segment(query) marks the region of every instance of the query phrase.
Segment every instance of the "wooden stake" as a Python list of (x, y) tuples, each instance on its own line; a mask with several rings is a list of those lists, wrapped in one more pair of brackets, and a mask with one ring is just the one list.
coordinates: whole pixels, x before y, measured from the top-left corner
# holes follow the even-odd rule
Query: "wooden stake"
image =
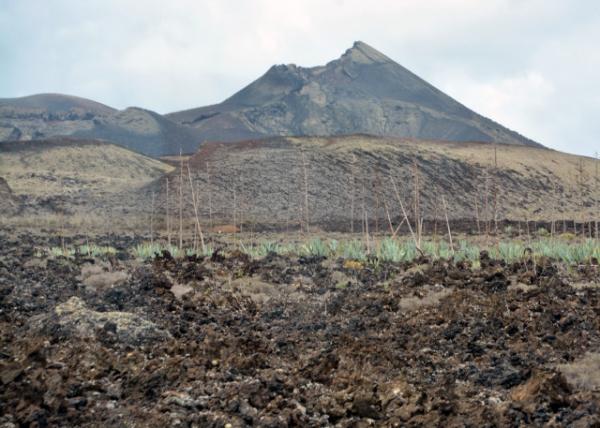
[(187, 167), (188, 171), (188, 175), (190, 186), (192, 197), (192, 202), (195, 216), (197, 232), (200, 238), (202, 252), (204, 253), (206, 252), (206, 248), (203, 234), (202, 229), (199, 218), (198, 210), (198, 206), (194, 189), (193, 182), (189, 165), (188, 161)]
[(498, 169), (497, 162), (497, 148), (495, 143), (494, 146), (494, 179), (492, 180), (493, 194), (493, 214), (494, 226), (496, 237), (498, 233), (497, 207), (497, 201), (498, 197), (497, 195), (498, 191), (496, 182)]
[(596, 187), (596, 213), (594, 216), (596, 223), (596, 239), (600, 239), (600, 237), (598, 234), (598, 217), (600, 214), (600, 194), (598, 194), (598, 152), (596, 152)]
[(167, 176), (166, 181), (166, 218), (167, 236), (168, 246), (171, 247), (171, 235), (170, 214), (170, 210), (169, 189), (169, 179)]
[(421, 226), (422, 224), (420, 220), (419, 187), (419, 182), (418, 165), (416, 159), (413, 159), (414, 175), (414, 210), (415, 226), (417, 238), (420, 246), (421, 242)]
[(306, 232), (307, 234), (310, 233), (310, 218), (309, 214), (308, 195), (308, 176), (306, 163), (306, 159), (305, 155), (304, 150), (301, 150), (302, 161), (304, 180), (304, 200), (305, 210)]
[(212, 198), (211, 179), (209, 167), (209, 163), (210, 162), (206, 161), (207, 183), (208, 196), (209, 208), (209, 222), (211, 229), (214, 225), (213, 226), (212, 206)]
[(394, 230), (391, 218), (388, 207), (387, 202), (385, 197), (384, 196), (383, 201), (384, 207), (390, 230), (390, 234), (392, 235), (394, 234)]
[(485, 187), (484, 198), (484, 219), (486, 226), (486, 237), (489, 236), (490, 231), (489, 212), (489, 203), (488, 199), (489, 183), (488, 184), (489, 178), (489, 174), (487, 168), (485, 171), (485, 176), (484, 183)]
[(154, 220), (154, 211), (155, 199), (155, 195), (153, 191), (152, 193), (151, 211), (150, 226), (150, 235), (151, 245), (153, 245), (153, 240), (154, 230), (153, 226)]
[(236, 206), (237, 202), (236, 197), (236, 190), (235, 185), (234, 183), (233, 192), (233, 204), (232, 217), (232, 221), (234, 229), (234, 234), (237, 229), (236, 218)]
[(452, 235), (450, 226), (449, 221), (446, 202), (444, 195), (442, 195), (442, 199), (447, 227), (449, 237), (449, 241), (452, 253), (454, 255), (455, 253), (453, 245)]
[(409, 220), (405, 209), (403, 204), (397, 187), (395, 181), (391, 175), (390, 174), (390, 179), (392, 183), (397, 199), (401, 208), (402, 213), (407, 224), (417, 250), (423, 255), (423, 253), (420, 248), (420, 246), (418, 242), (412, 227)]
[(179, 193), (179, 248), (182, 249), (183, 247), (183, 161), (182, 152), (180, 148), (180, 170)]
[(475, 205), (476, 217), (476, 221), (478, 233), (478, 235), (481, 235), (480, 219), (479, 215), (478, 198), (476, 194), (475, 199)]
[(557, 181), (553, 180), (553, 194), (554, 198), (553, 205), (552, 219), (551, 224), (551, 238), (552, 236), (553, 238), (556, 233), (556, 218), (557, 214), (556, 203), (556, 197), (557, 193), (556, 182)]
[(351, 188), (350, 190), (351, 200), (351, 207), (350, 211), (351, 217), (351, 233), (354, 233), (354, 220), (355, 202), (355, 198), (356, 180), (355, 173), (356, 155), (352, 152), (352, 162), (350, 167), (351, 175), (351, 180), (350, 184)]

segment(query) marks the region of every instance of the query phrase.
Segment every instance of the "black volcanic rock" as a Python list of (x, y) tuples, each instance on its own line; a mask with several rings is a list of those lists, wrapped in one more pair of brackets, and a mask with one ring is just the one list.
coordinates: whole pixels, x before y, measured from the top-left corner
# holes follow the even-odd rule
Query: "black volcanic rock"
[(9, 99), (0, 99), (0, 141), (18, 141), (39, 140), (56, 137), (70, 137), (109, 141), (150, 156), (159, 156), (178, 153), (181, 149), (184, 153), (195, 152), (201, 141), (195, 128), (180, 125), (157, 113), (147, 110), (133, 107), (120, 111), (94, 101), (76, 97), (56, 94), (41, 94), (26, 97)]
[(220, 104), (173, 113), (167, 116), (176, 122), (199, 129), (201, 140), (234, 141), (265, 136), (319, 136), (363, 133), (372, 135), (406, 137), (435, 140), (493, 142), (533, 146), (538, 144), (470, 110), (376, 50), (362, 42), (357, 42), (340, 57), (324, 66), (305, 68), (292, 65), (277, 65), (270, 68), (266, 74)]

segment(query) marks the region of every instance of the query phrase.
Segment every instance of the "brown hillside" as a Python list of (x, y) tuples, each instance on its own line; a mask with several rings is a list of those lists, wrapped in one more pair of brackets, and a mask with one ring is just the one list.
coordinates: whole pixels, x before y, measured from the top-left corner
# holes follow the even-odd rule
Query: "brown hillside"
[[(443, 218), (442, 196), (447, 200), (449, 219), (481, 219), (544, 220), (561, 219), (588, 220), (592, 217), (598, 195), (595, 174), (595, 160), (545, 149), (524, 146), (447, 142), (353, 136), (322, 138), (277, 138), (230, 143), (212, 143), (204, 145), (189, 161), (198, 193), (199, 215), (207, 222), (211, 210), (214, 223), (252, 223), (280, 225), (298, 224), (305, 217), (304, 170), (302, 163), (302, 152), (306, 160), (308, 213), (311, 224), (349, 228), (354, 218), (355, 230), (359, 228), (364, 208), (370, 220), (388, 225), (386, 209), (397, 223), (401, 211), (390, 178), (395, 179), (409, 216), (413, 217), (415, 163), (419, 178), (421, 215), (426, 219)], [(185, 167), (184, 186), (189, 194), (189, 183)], [(177, 183), (177, 172), (173, 172), (171, 183)], [(495, 149), (497, 166), (493, 166)]]
[(85, 223), (100, 222), (109, 225), (137, 220), (141, 209), (150, 204), (149, 198), (140, 191), (172, 169), (168, 165), (113, 144), (102, 142), (60, 138), (51, 140), (6, 143), (0, 144), (0, 176), (5, 178), (15, 196), (23, 200), (23, 211), (19, 217), (10, 221), (30, 221), (41, 227), (55, 216), (66, 214), (70, 220)]

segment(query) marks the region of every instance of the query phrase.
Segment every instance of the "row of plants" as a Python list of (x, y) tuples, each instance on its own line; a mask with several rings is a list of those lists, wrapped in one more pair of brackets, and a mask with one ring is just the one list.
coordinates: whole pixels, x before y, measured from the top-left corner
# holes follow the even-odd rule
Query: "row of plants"
[[(529, 257), (547, 257), (569, 263), (585, 263), (595, 258), (600, 260), (600, 244), (597, 240), (589, 239), (575, 243), (559, 239), (543, 238), (526, 243), (518, 240), (501, 241), (494, 245), (481, 247), (466, 240), (461, 240), (452, 247), (445, 240), (426, 240), (421, 243), (420, 252), (412, 240), (387, 238), (373, 240), (368, 243), (359, 239), (348, 240), (325, 240), (318, 238), (298, 243), (286, 243), (271, 241), (266, 241), (250, 244), (239, 243), (236, 249), (255, 259), (261, 259), (271, 253), (292, 256), (339, 258), (360, 261), (373, 260), (395, 262), (405, 262), (415, 260), (421, 253), (435, 259), (469, 260), (475, 263), (479, 260), (481, 250), (486, 250), (492, 258), (513, 262)], [(214, 249), (208, 245), (205, 250), (189, 248), (183, 248), (158, 242), (139, 244), (131, 249), (131, 253), (134, 257), (146, 260), (167, 251), (174, 257), (195, 256), (210, 256)], [(75, 247), (54, 247), (38, 250), (38, 255), (73, 257), (78, 254), (93, 257), (103, 256), (117, 253), (113, 247), (97, 246), (92, 244)]]
[(42, 255), (54, 257), (74, 257), (77, 255), (92, 257), (98, 257), (115, 254), (118, 251), (114, 248), (109, 246), (100, 246), (92, 244), (84, 244), (84, 245), (69, 247), (63, 247), (59, 246), (53, 247), (41, 248), (36, 251), (35, 256), (41, 257)]

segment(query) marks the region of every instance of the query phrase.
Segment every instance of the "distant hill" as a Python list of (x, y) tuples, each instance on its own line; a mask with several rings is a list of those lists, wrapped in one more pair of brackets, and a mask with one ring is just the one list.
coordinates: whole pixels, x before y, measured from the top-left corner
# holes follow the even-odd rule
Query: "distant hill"
[(323, 66), (305, 68), (294, 65), (277, 65), (272, 67), (261, 77), (220, 104), (172, 113), (166, 116), (178, 123), (196, 128), (202, 141), (236, 141), (271, 136), (313, 136), (346, 135), (360, 133), (379, 136), (407, 137), (432, 140), (493, 142), (518, 145), (539, 146), (541, 145), (472, 111), (373, 48), (362, 42), (357, 42), (339, 58)]
[[(196, 184), (199, 215), (207, 223), (210, 217), (217, 224), (271, 225), (280, 229), (297, 226), (305, 217), (305, 203), (307, 199), (311, 224), (328, 229), (350, 230), (354, 219), (354, 230), (360, 230), (364, 209), (374, 226), (377, 221), (380, 232), (388, 229), (388, 211), (395, 225), (401, 220), (401, 211), (390, 177), (394, 178), (409, 215), (413, 219), (415, 167), (418, 173), (421, 215), (424, 219), (438, 221), (438, 231), (442, 231), (444, 214), (442, 197), (446, 200), (448, 217), (454, 221), (468, 220), (473, 226), (476, 219), (485, 220), (537, 220), (568, 219), (580, 221), (594, 219), (597, 190), (595, 183), (595, 159), (571, 155), (547, 149), (522, 145), (493, 145), (485, 143), (448, 142), (357, 135), (338, 137), (284, 137), (228, 143), (218, 142), (207, 143), (188, 160)], [(163, 178), (160, 188), (152, 189), (164, 202), (165, 183)], [(176, 170), (171, 176), (171, 183), (177, 182), (179, 174)], [(192, 213), (190, 201), (185, 212)]]
[(0, 99), (0, 141), (18, 141), (37, 140), (65, 136), (86, 139), (102, 140), (115, 143), (144, 154), (152, 156), (160, 156), (182, 152), (190, 153), (195, 151), (201, 142), (196, 129), (179, 125), (159, 114), (148, 110), (133, 107), (120, 111), (91, 100), (71, 96), (55, 94), (41, 94), (20, 98)]
[(0, 98), (0, 108), (12, 107), (16, 110), (22, 109), (23, 111), (30, 110), (42, 110), (51, 114), (59, 114), (63, 112), (79, 110), (83, 112), (88, 112), (97, 115), (114, 113), (116, 110), (103, 104), (87, 99), (73, 96), (58, 94), (38, 94), (17, 98)]
[(84, 140), (68, 138), (54, 138), (56, 139), (0, 143), (0, 216), (16, 214), (19, 207), (21, 218), (40, 215), (40, 220), (47, 221), (44, 216), (65, 213), (72, 215), (72, 219), (82, 222), (100, 221), (109, 226), (116, 223), (138, 220), (140, 215), (139, 208), (150, 204), (150, 195), (139, 191), (173, 169), (167, 164), (116, 145), (102, 141)]

